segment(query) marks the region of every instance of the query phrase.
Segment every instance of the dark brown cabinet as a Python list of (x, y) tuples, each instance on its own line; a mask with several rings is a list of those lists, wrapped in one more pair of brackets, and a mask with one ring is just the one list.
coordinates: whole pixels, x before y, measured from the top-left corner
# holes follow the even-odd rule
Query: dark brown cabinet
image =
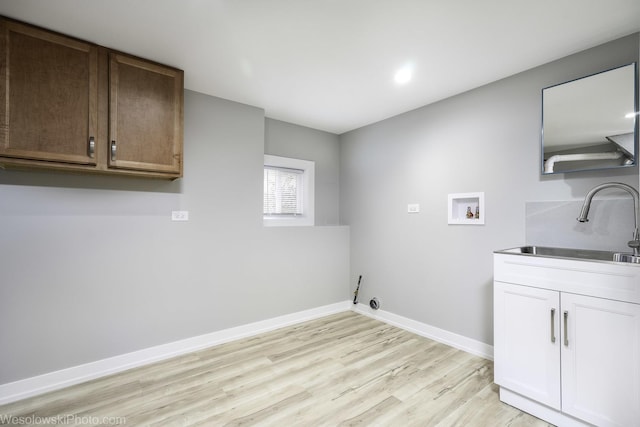
[(182, 141), (182, 96), (183, 90), (182, 73), (176, 70), (115, 53), (110, 53), (109, 72), (110, 79), (109, 138), (109, 166), (115, 168), (176, 173), (181, 173)]
[(167, 178), (173, 179), (183, 175), (183, 71), (118, 52), (56, 33), (0, 17), (0, 164), (7, 166), (44, 168)]
[(54, 161), (77, 164), (95, 165), (95, 139), (97, 135), (97, 103), (98, 91), (97, 80), (98, 50), (96, 46), (10, 21), (0, 21), (2, 36), (0, 51), (4, 53), (0, 59), (0, 80), (5, 83), (0, 86), (0, 155), (15, 158)]

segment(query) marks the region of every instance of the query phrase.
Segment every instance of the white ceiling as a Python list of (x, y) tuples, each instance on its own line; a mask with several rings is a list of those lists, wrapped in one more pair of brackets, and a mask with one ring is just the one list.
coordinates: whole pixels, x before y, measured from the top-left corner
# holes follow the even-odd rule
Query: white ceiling
[[(640, 30), (640, 0), (228, 0), (0, 0), (0, 14), (52, 29), (103, 45), (185, 69), (185, 88), (219, 97), (264, 108), (266, 116), (339, 134), (413, 109)], [(414, 78), (407, 84), (399, 87), (393, 80), (395, 70), (408, 64), (414, 69)]]

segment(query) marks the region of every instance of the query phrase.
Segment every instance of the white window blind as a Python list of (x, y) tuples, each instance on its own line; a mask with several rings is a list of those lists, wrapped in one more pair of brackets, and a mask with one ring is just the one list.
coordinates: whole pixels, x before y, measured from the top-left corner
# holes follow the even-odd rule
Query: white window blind
[(270, 166), (264, 166), (264, 204), (263, 215), (273, 215), (294, 216), (303, 214), (304, 170)]
[(315, 163), (312, 161), (265, 154), (264, 159), (264, 185), (263, 208), (263, 226), (314, 226), (314, 191)]

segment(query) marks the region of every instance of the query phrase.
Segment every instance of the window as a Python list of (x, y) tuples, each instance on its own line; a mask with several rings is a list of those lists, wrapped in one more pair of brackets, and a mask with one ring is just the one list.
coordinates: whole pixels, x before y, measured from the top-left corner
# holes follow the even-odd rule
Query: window
[(303, 214), (303, 180), (304, 170), (283, 168), (268, 166), (264, 166), (264, 208), (263, 213), (266, 215), (291, 215), (295, 216)]
[(267, 226), (314, 225), (314, 172), (315, 162), (269, 155), (264, 155), (264, 186), (263, 209), (263, 223)]

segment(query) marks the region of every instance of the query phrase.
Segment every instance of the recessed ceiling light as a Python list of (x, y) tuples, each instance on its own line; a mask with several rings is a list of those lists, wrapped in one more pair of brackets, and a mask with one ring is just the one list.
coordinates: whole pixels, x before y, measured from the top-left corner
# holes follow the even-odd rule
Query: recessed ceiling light
[(397, 84), (405, 84), (411, 80), (412, 76), (412, 67), (410, 66), (405, 66), (396, 71), (396, 72), (394, 76), (394, 79)]

